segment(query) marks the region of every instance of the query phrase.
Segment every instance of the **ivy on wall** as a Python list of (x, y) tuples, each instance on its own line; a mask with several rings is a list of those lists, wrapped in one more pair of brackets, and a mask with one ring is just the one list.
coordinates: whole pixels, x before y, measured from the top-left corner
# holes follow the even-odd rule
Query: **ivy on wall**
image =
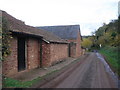
[(4, 17), (2, 17), (2, 60), (4, 60), (6, 56), (7, 57), (10, 53), (10, 38), (13, 38), (11, 36), (11, 32), (9, 32), (9, 24), (6, 18)]

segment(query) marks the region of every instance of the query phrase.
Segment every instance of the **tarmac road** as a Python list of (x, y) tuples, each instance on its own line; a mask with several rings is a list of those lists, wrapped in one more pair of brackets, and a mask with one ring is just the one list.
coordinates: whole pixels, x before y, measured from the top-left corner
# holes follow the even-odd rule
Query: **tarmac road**
[(73, 66), (72, 67), (67, 69), (66, 71), (62, 73), (58, 76), (49, 82), (41, 86), (38, 87), (41, 88), (117, 88), (117, 85), (116, 85), (114, 80), (111, 75), (107, 72), (103, 63), (98, 57), (96, 54), (97, 53), (90, 53), (86, 58), (81, 60), (77, 63), (73, 64)]

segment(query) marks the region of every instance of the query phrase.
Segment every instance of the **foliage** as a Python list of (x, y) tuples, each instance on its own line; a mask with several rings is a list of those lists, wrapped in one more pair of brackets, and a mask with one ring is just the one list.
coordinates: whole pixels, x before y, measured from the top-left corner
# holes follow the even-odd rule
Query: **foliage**
[(10, 46), (10, 38), (12, 38), (10, 34), (11, 34), (9, 31), (9, 26), (8, 28), (9, 24), (6, 18), (4, 16), (2, 19), (2, 51), (3, 61), (5, 57), (10, 54), (10, 48), (9, 50)]
[(112, 68), (119, 76), (120, 78), (120, 60), (118, 55), (120, 52), (120, 50), (118, 50), (118, 47), (105, 47), (101, 49), (100, 48), (99, 52), (106, 56), (106, 59), (109, 63)]
[(88, 38), (83, 38), (82, 45), (82, 47), (87, 48), (89, 49), (92, 45), (92, 41)]
[(118, 28), (118, 25), (120, 25), (119, 22), (120, 24), (120, 18), (117, 20), (113, 20), (108, 24), (103, 24), (103, 26), (101, 26), (98, 30), (94, 32), (94, 40), (92, 40), (93, 44), (93, 47), (94, 45), (97, 49), (101, 48), (99, 46), (101, 43), (102, 47), (109, 46), (115, 46), (116, 47), (120, 45), (120, 38), (119, 40), (120, 34), (119, 32), (120, 30), (119, 31), (120, 28)]
[(83, 36), (83, 40), (82, 45), (83, 47), (88, 48), (91, 50), (96, 49), (100, 49), (100, 44), (102, 49), (103, 48), (107, 46), (111, 46), (116, 47), (120, 45), (120, 38), (119, 40), (120, 34), (120, 29), (119, 31), (120, 27), (119, 29), (120, 23), (120, 17), (116, 20), (112, 20), (109, 24), (105, 24), (105, 22), (99, 29), (94, 32), (92, 32), (92, 36)]

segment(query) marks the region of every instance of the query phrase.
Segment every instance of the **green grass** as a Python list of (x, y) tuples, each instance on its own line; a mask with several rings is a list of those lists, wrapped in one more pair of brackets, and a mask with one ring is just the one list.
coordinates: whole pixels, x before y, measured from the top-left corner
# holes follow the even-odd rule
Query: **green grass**
[(118, 56), (118, 52), (119, 54), (120, 52), (117, 47), (105, 47), (99, 50), (99, 52), (105, 56), (107, 61), (115, 72), (120, 76), (120, 61)]
[(10, 78), (6, 77), (5, 79), (4, 77), (3, 84), (4, 82), (3, 87), (23, 87), (27, 88), (31, 86), (32, 84), (37, 82), (37, 81), (42, 79), (40, 77), (36, 79), (29, 81), (21, 81)]
[(29, 81), (22, 81), (16, 80), (12, 78), (7, 77), (3, 78), (3, 84), (4, 82), (3, 87), (10, 88), (8, 87), (17, 88), (15, 87), (20, 88), (27, 88), (31, 87), (31, 86), (39, 81), (40, 81), (45, 77), (49, 76), (49, 75), (54, 73), (58, 71), (59, 70), (55, 70), (51, 72), (46, 74), (47, 75), (45, 75), (41, 77), (39, 77), (33, 80)]

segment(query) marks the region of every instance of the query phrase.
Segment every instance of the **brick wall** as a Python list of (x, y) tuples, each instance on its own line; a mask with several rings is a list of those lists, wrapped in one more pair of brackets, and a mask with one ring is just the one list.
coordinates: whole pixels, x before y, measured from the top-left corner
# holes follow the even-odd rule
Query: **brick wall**
[(50, 66), (50, 44), (46, 43), (47, 42), (42, 41), (42, 66), (45, 67)]
[(82, 52), (81, 45), (81, 41), (80, 32), (78, 31), (77, 39), (76, 40), (72, 39), (66, 41), (71, 42), (77, 43), (75, 44), (77, 45), (70, 45), (70, 54), (71, 56), (69, 57), (77, 57), (81, 56)]
[[(26, 69), (31, 69), (39, 67), (40, 63), (40, 46), (39, 48), (40, 44), (39, 42), (38, 44), (38, 40), (33, 38), (28, 38), (30, 39), (26, 39), (26, 56), (27, 54), (26, 63)], [(3, 71), (3, 74), (9, 76), (13, 74), (16, 74), (18, 71), (18, 66), (17, 51), (17, 37), (13, 37), (10, 41), (10, 44), (11, 48), (10, 46), (11, 54), (9, 56), (8, 55), (4, 61), (3, 61), (2, 65), (3, 69), (2, 67)]]
[(68, 57), (68, 44), (55, 44), (51, 43), (50, 46), (50, 58), (51, 64), (58, 62), (58, 61)]
[(69, 46), (70, 50), (69, 53), (70, 51), (70, 57), (76, 57), (76, 51), (77, 47), (76, 49), (77, 40), (75, 39), (69, 39), (71, 40), (67, 40), (70, 44), (70, 48)]
[(74, 42), (70, 43), (69, 49), (70, 47), (69, 54), (70, 52), (70, 57), (76, 57), (76, 43), (72, 43)]
[(70, 40), (66, 40), (69, 42), (77, 42), (76, 39), (68, 39)]
[(14, 37), (10, 40), (10, 42), (11, 48), (10, 46), (11, 54), (10, 55), (6, 57), (7, 58), (3, 61), (2, 66), (2, 70), (4, 75), (11, 75), (17, 73), (18, 69), (16, 68), (18, 68), (17, 63), (17, 39), (18, 38)]
[[(51, 66), (52, 64), (58, 61), (68, 57), (68, 44), (59, 44), (51, 43), (49, 44), (43, 41), (42, 40), (42, 66), (45, 67)], [(28, 38), (30, 39), (26, 39), (26, 56), (27, 54), (26, 63), (26, 69), (31, 69), (36, 68), (40, 66), (40, 45), (41, 43), (39, 43), (39, 40), (32, 38)], [(11, 39), (11, 54), (7, 57), (5, 61), (3, 61), (3, 74), (7, 75), (8, 76), (14, 74), (16, 74), (18, 71), (18, 67), (17, 52), (17, 38), (15, 37)]]
[(46, 67), (50, 66), (54, 63), (58, 62), (58, 61), (68, 57), (68, 44), (57, 44), (53, 43), (47, 44), (46, 42), (42, 41), (42, 63), (43, 67)]
[(40, 45), (37, 39), (32, 38), (28, 38), (30, 39), (27, 39), (27, 68), (30, 69), (31, 69), (39, 67), (40, 63), (40, 47), (39, 49)]
[(77, 39), (76, 42), (77, 42), (76, 45), (76, 57), (82, 56), (81, 55), (82, 51), (81, 46), (81, 41), (80, 32), (78, 31)]

